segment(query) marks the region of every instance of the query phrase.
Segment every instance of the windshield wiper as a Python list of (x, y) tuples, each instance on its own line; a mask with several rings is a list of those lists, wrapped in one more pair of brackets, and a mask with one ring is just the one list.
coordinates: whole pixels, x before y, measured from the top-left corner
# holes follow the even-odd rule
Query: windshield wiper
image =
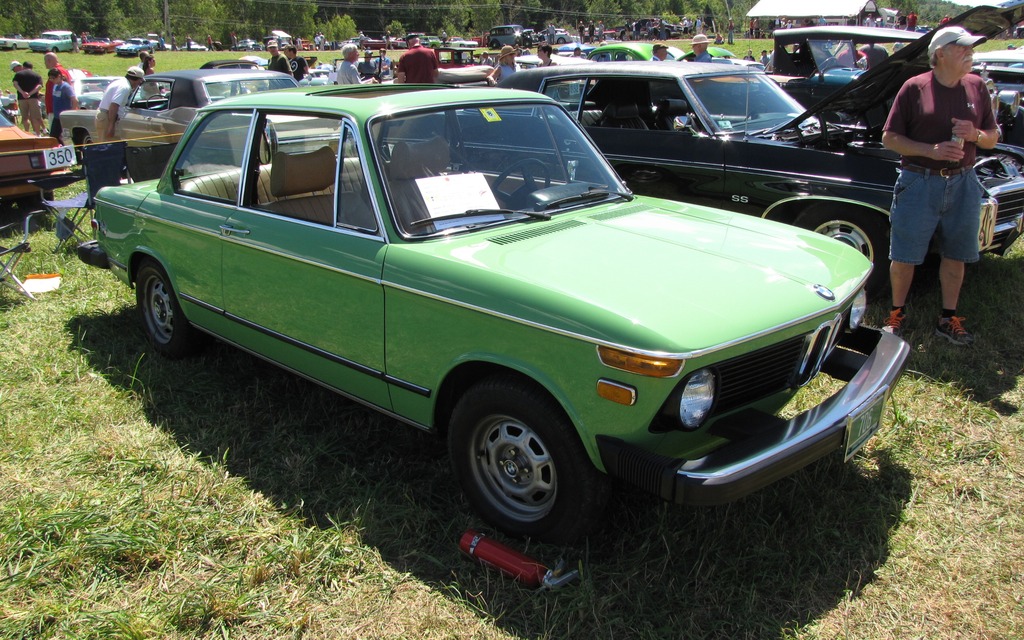
[(541, 212), (525, 210), (517, 210), (501, 208), (495, 209), (474, 209), (466, 210), (462, 215), (475, 215), (498, 214), (512, 215), (516, 214), (544, 220), (551, 220), (551, 214), (545, 212)]
[[(459, 213), (451, 214), (435, 217), (430, 217), (417, 220), (408, 223), (408, 227), (412, 228), (438, 222), (449, 221), (464, 218), (471, 218), (480, 216), (497, 215), (502, 215), (506, 216), (515, 215), (522, 215), (545, 220), (550, 220), (551, 214), (543, 212), (538, 212), (500, 208), (493, 209), (469, 209)], [(469, 223), (460, 226), (470, 227), (475, 226)]]
[(557, 199), (545, 204), (544, 209), (546, 210), (559, 207), (565, 204), (576, 202), (600, 199), (610, 196), (617, 196), (629, 201), (633, 201), (634, 195), (627, 193), (615, 192), (604, 189), (589, 187), (587, 191), (567, 196)]

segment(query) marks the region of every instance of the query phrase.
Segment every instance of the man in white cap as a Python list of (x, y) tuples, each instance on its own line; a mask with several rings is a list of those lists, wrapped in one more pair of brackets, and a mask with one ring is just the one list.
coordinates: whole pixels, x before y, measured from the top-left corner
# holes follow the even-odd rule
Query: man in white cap
[(960, 27), (946, 27), (936, 32), (928, 47), (931, 71), (908, 79), (898, 92), (883, 130), (882, 144), (901, 155), (901, 171), (895, 187), (891, 211), (890, 274), (892, 293), (892, 308), (883, 329), (900, 336), (907, 325), (906, 303), (916, 266), (924, 261), (933, 235), (937, 236), (941, 257), (939, 270), (942, 311), (933, 333), (956, 345), (968, 345), (975, 341), (956, 312), (966, 264), (979, 260), (978, 240), (980, 205), (983, 191), (973, 167), (977, 148), (990, 149), (996, 145), (999, 135), (986, 85), (979, 76), (971, 74), (974, 46), (984, 41), (986, 37), (973, 35)]
[(691, 45), (694, 55), (693, 62), (712, 62), (712, 57), (707, 50), (710, 42), (708, 37), (704, 33), (699, 33), (691, 39)]
[(99, 142), (116, 140), (115, 128), (120, 115), (120, 110), (125, 106), (130, 95), (134, 89), (142, 84), (145, 76), (141, 67), (133, 66), (128, 69), (125, 76), (110, 83), (105, 90), (96, 114), (95, 133), (99, 138)]

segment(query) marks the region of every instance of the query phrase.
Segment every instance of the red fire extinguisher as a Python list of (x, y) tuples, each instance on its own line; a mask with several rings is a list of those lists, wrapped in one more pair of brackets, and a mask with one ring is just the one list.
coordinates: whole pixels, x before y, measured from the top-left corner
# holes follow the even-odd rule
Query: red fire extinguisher
[(540, 587), (544, 582), (545, 576), (549, 573), (547, 567), (538, 561), (514, 550), (473, 530), (467, 530), (460, 538), (460, 547), (462, 551), (479, 562), (487, 566), (493, 567), (527, 587), (534, 588)]

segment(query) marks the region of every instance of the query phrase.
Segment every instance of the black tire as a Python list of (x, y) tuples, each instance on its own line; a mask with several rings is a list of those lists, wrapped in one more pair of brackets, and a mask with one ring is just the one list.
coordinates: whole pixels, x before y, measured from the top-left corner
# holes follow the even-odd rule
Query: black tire
[(858, 250), (873, 263), (873, 269), (867, 284), (868, 296), (875, 297), (882, 293), (889, 281), (889, 229), (887, 220), (880, 214), (864, 210), (837, 209), (832, 211), (821, 208), (814, 208), (800, 215), (796, 221), (797, 226), (834, 238)]
[(470, 388), (458, 402), (451, 420), (448, 443), (454, 471), (472, 507), (491, 525), (512, 536), (527, 536), (555, 544), (571, 543), (596, 526), (607, 504), (610, 482), (591, 462), (573, 426), (557, 403), (545, 392), (510, 376), (497, 376), (485, 380)]
[(143, 328), (149, 341), (159, 354), (171, 359), (177, 359), (185, 357), (198, 351), (202, 343), (202, 334), (190, 324), (181, 307), (166, 272), (155, 260), (147, 259), (140, 264), (135, 278), (137, 303)]
[(490, 49), (497, 49), (501, 48), (501, 46), (500, 42), (496, 40), (492, 40), (488, 45)]

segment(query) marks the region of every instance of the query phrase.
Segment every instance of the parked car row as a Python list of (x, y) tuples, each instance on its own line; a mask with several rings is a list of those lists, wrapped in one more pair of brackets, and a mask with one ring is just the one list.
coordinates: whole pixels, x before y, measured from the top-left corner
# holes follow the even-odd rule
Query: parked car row
[[(527, 70), (503, 79), (499, 86), (541, 92), (559, 101), (578, 119), (634, 192), (668, 199), (699, 202), (794, 225), (829, 235), (857, 249), (876, 265), (868, 289), (881, 292), (888, 280), (889, 211), (900, 157), (882, 146), (881, 129), (895, 94), (906, 79), (928, 69), (927, 51), (930, 35), (911, 41), (881, 64), (860, 74), (808, 110), (765, 74), (741, 67), (718, 64), (598, 63)], [(981, 208), (981, 249), (1001, 255), (1024, 231), (1024, 149), (1004, 144), (990, 152), (979, 150), (977, 171), (985, 190)], [(1024, 18), (1024, 7), (1005, 9), (978, 7), (959, 17), (966, 29), (991, 36)]]

